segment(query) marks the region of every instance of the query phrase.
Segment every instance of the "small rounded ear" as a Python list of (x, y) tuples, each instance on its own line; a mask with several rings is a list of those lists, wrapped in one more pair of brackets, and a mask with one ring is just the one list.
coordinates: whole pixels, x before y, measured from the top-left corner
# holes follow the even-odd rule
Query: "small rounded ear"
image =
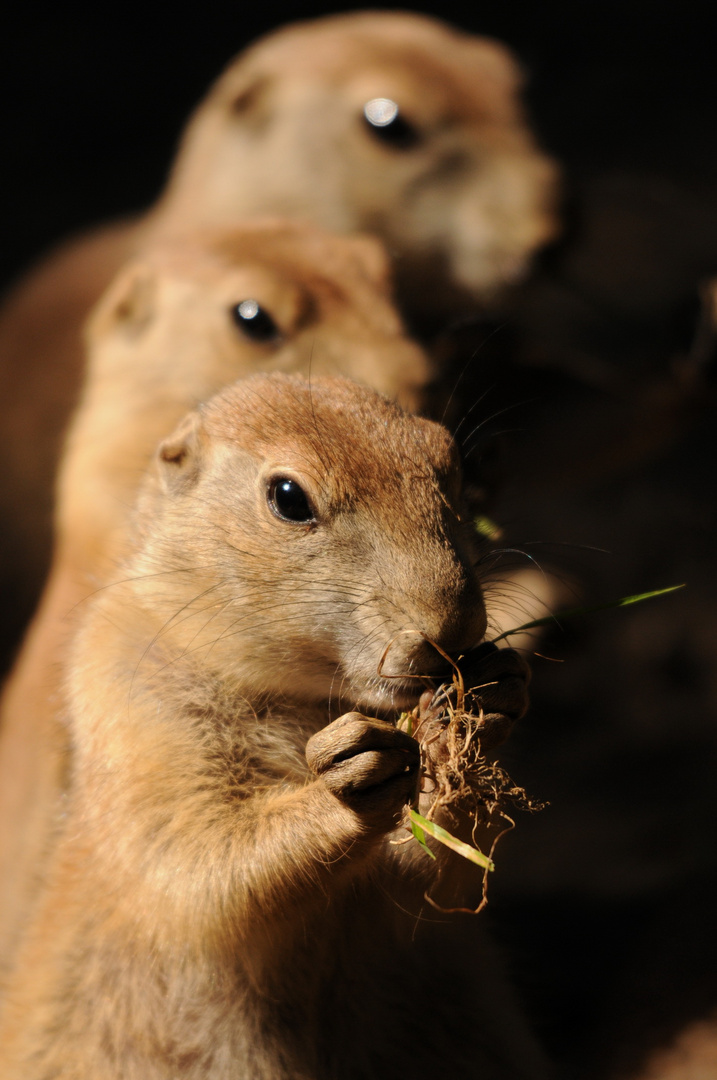
[(507, 99), (504, 103), (512, 102), (513, 97), (522, 89), (525, 82), (525, 74), (514, 54), (500, 42), (489, 39), (482, 39), (471, 43), (476, 62), (476, 80), (486, 82), (493, 90), (494, 106), (498, 103), (496, 99), (500, 97)]
[(254, 131), (262, 130), (268, 124), (271, 115), (270, 92), (273, 80), (269, 75), (253, 72), (237, 71), (227, 87), (229, 106), (232, 116), (239, 120)]
[(160, 444), (157, 453), (157, 461), (160, 479), (163, 489), (169, 493), (177, 493), (185, 490), (195, 484), (201, 472), (202, 456), (201, 420), (199, 413), (193, 412), (185, 416), (173, 433)]
[(122, 270), (109, 287), (90, 314), (85, 329), (86, 340), (90, 343), (107, 333), (119, 332), (128, 337), (138, 337), (151, 322), (154, 315), (157, 284), (155, 273), (143, 264), (134, 263)]

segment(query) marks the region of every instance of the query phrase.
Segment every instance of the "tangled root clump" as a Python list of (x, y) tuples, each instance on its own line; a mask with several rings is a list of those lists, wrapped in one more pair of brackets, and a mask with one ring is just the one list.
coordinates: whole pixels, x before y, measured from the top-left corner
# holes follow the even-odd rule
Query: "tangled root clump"
[[(426, 822), (434, 822), (441, 811), (454, 824), (463, 827), (467, 818), (470, 823), (470, 837), (475, 849), (481, 851), (477, 832), (495, 830), (487, 855), (481, 902), (476, 909), (444, 908), (426, 895), (427, 902), (442, 911), (461, 911), (480, 912), (487, 902), (488, 876), (497, 842), (516, 825), (511, 813), (515, 810), (533, 812), (541, 811), (547, 804), (529, 796), (525, 789), (514, 782), (508, 773), (498, 762), (487, 757), (484, 748), (485, 744), (492, 746), (496, 743), (495, 727), (503, 721), (508, 730), (512, 725), (512, 721), (491, 714), (488, 718), (479, 703), (477, 713), (466, 707), (466, 699), (472, 697), (472, 692), (465, 692), (460, 672), (456, 668), (452, 685), (443, 685), (436, 693), (426, 692), (411, 713), (403, 713), (397, 723), (416, 738), (421, 748), (421, 796), (429, 798), (428, 807), (422, 814)], [(506, 736), (500, 731), (497, 742)], [(408, 811), (408, 827), (412, 828)]]
[[(543, 809), (545, 804), (531, 798), (523, 788), (517, 785), (497, 761), (488, 760), (482, 749), (480, 732), (485, 729), (485, 717), (482, 711), (477, 715), (458, 705), (454, 707), (448, 702), (443, 716), (424, 722), (415, 716), (413, 731), (421, 746), (423, 775), (433, 786), (431, 804), (425, 815), (431, 821), (442, 808), (454, 819), (468, 809), (475, 819), (475, 827), (497, 815), (514, 825), (507, 812), (507, 808), (533, 812)], [(443, 743), (438, 754), (429, 753), (431, 744), (440, 739)]]

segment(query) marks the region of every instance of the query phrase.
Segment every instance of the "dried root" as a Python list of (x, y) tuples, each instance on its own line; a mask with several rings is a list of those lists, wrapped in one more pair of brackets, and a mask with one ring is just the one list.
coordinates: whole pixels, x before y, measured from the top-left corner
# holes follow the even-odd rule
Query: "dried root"
[[(413, 733), (421, 745), (425, 790), (432, 794), (431, 805), (425, 815), (430, 821), (441, 808), (453, 817), (468, 812), (475, 818), (475, 825), (489, 822), (496, 814), (508, 820), (507, 808), (531, 811), (541, 810), (544, 804), (530, 798), (524, 789), (516, 784), (498, 762), (488, 760), (482, 751), (481, 734), (487, 724), (482, 709), (477, 715), (465, 709), (460, 701), (454, 706), (449, 699), (442, 713), (425, 721), (420, 718), (420, 706), (413, 711)], [(430, 748), (439, 741), (441, 747), (432, 753)]]
[[(435, 694), (426, 692), (413, 712), (402, 714), (398, 724), (420, 742), (422, 762), (421, 796), (428, 797), (428, 807), (418, 819), (415, 806), (408, 811), (408, 824), (415, 838), (421, 842), (421, 833), (426, 832), (484, 867), (482, 900), (476, 912), (486, 905), (488, 874), (493, 868), (493, 856), (498, 840), (516, 825), (511, 813), (517, 810), (535, 812), (543, 809), (545, 804), (530, 797), (497, 762), (486, 757), (482, 744), (493, 746), (504, 738), (507, 732), (495, 732), (502, 719), (491, 714), (488, 718), (478, 702), (478, 711), (471, 711), (474, 700), (478, 700), (482, 686), (466, 693), (460, 671), (456, 667), (451, 685), (441, 687)], [(464, 832), (466, 820), (470, 823), (471, 846), (448, 833), (451, 843), (429, 827), (440, 813)], [(489, 851), (486, 855), (480, 850), (488, 836)], [(427, 899), (434, 907), (441, 907), (427, 895)], [(505, 723), (508, 731), (512, 725), (506, 718)], [(473, 850), (480, 858), (470, 855)]]

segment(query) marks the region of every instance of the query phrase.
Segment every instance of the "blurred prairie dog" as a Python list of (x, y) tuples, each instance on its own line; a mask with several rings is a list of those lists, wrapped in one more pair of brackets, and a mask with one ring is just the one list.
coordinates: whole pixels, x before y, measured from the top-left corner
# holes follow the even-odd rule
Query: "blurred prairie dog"
[[(556, 167), (537, 147), (525, 121), (519, 98), (523, 78), (509, 49), (498, 42), (462, 32), (436, 19), (407, 12), (368, 12), (344, 14), (290, 25), (257, 42), (227, 68), (189, 122), (166, 191), (156, 208), (157, 226), (175, 228), (185, 220), (221, 225), (237, 213), (276, 211), (310, 219), (337, 231), (369, 231), (380, 236), (394, 257), (398, 292), (408, 314), (422, 323), (496, 301), (504, 288), (522, 277), (535, 250), (556, 234)], [(284, 171), (291, 161), (290, 184)]]
[(60, 474), (56, 545), (50, 579), (0, 703), (0, 958), (26, 905), (25, 890), (35, 876), (63, 760), (63, 734), (53, 720), (64, 643), (82, 600), (114, 572), (112, 539), (135, 501), (137, 486), (158, 442), (189, 409), (241, 375), (264, 369), (342, 374), (362, 378), (415, 409), (431, 373), (425, 354), (405, 336), (399, 317), (387, 297), (388, 266), (379, 243), (370, 238), (342, 237), (296, 223), (265, 220), (222, 232), (206, 230), (180, 240), (155, 243), (120, 273), (92, 315), (87, 332), (88, 356), (84, 394), (71, 428)]
[(68, 562), (89, 581), (106, 554), (111, 535), (135, 500), (137, 485), (160, 438), (193, 406), (241, 376), (260, 371), (300, 372), (308, 376), (343, 375), (369, 385), (413, 411), (423, 406), (433, 369), (425, 353), (405, 335), (403, 325), (390, 300), (389, 266), (380, 244), (368, 237), (345, 237), (289, 221), (262, 220), (227, 231), (205, 230), (178, 240), (158, 241), (122, 271), (93, 313), (86, 330), (88, 356), (84, 389), (69, 431), (59, 475), (57, 522), (57, 559)]
[[(456, 656), (482, 639), (487, 621), (474, 565), (475, 533), (462, 505), (457, 453), (445, 428), (405, 414), (373, 392), (344, 380), (303, 380), (274, 374), (240, 381), (184, 420), (161, 448), (142, 495), (117, 582), (89, 600), (71, 653), (64, 706), (73, 746), (68, 790), (49, 873), (12, 976), (0, 1030), (0, 1061), (4, 1080), (39, 1080), (49, 1075), (76, 1080), (228, 1080), (240, 1076), (260, 1080), (387, 1079), (424, 1069), (459, 1080), (542, 1077), (542, 1063), (512, 1001), (479, 920), (431, 916), (421, 897), (436, 871), (418, 848), (387, 843), (417, 782), (418, 745), (386, 720), (415, 701), (425, 685), (418, 675), (445, 676), (449, 666), (422, 634)], [(497, 649), (484, 660), (486, 710), (521, 714), (526, 700), (522, 673)], [(462, 889), (480, 888), (467, 863)]]
[[(336, 232), (372, 232), (384, 241), (394, 263), (399, 303), (412, 325), (443, 325), (447, 317), (490, 304), (525, 271), (534, 250), (556, 233), (555, 166), (536, 146), (519, 105), (521, 75), (509, 51), (498, 43), (454, 30), (438, 20), (405, 12), (364, 12), (329, 17), (285, 27), (255, 43), (230, 64), (189, 120), (166, 191), (145, 215), (98, 229), (61, 247), (19, 284), (0, 315), (0, 396), (4, 409), (0, 441), (0, 515), (5, 521), (6, 562), (13, 564), (17, 603), (28, 603), (19, 567), (32, 559), (27, 576), (36, 580), (48, 552), (52, 481), (66, 421), (79, 393), (83, 371), (80, 329), (88, 313), (123, 264), (158, 235), (182, 233), (207, 226), (226, 229), (250, 216), (272, 214), (308, 220)], [(396, 118), (378, 104), (370, 113), (378, 123), (367, 121), (364, 107), (383, 98), (396, 103)]]

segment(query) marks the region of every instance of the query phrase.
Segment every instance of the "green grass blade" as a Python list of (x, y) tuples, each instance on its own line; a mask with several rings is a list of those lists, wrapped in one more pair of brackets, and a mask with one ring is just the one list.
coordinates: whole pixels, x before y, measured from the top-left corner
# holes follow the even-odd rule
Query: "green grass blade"
[(411, 712), (402, 712), (397, 722), (397, 727), (406, 732), (409, 736), (413, 736), (413, 718)]
[(409, 813), (414, 837), (416, 833), (414, 827), (418, 828), (423, 834), (423, 845), (427, 846), (425, 842), (425, 832), (455, 852), (487, 870), (494, 870), (495, 866), (491, 859), (477, 849), (455, 837), (437, 824), (426, 819), (415, 810), (410, 808)]
[(485, 515), (478, 515), (474, 520), (474, 526), (479, 534), (488, 540), (499, 539), (501, 535), (501, 528), (491, 519)]
[(424, 830), (413, 817), (422, 817), (416, 811), (410, 810), (411, 831), (413, 835), (428, 856), (435, 860), (436, 856), (427, 844)]
[(536, 619), (504, 632), (492, 639), (494, 643), (520, 632), (535, 628), (567, 618), (634, 604), (655, 597), (665, 595), (684, 588), (684, 584), (673, 586), (644, 593), (632, 595), (608, 602), (590, 606), (565, 610)]

